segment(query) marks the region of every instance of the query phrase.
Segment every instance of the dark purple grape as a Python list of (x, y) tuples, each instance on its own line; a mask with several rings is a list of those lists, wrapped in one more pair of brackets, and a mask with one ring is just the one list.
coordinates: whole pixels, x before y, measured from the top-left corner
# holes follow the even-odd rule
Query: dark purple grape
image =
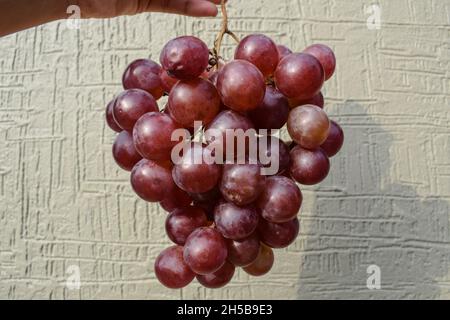
[(267, 86), (265, 96), (263, 101), (257, 108), (253, 110), (248, 113), (249, 118), (251, 119), (257, 129), (265, 129), (269, 130), (282, 128), (286, 123), (288, 118), (289, 112), (289, 104), (287, 99), (276, 89), (270, 86)]
[(161, 252), (155, 261), (154, 270), (155, 268), (155, 273), (159, 281), (165, 286), (172, 289), (178, 289), (182, 288), (186, 286), (194, 279), (195, 275), (189, 268), (183, 259), (183, 248), (179, 246), (173, 246), (168, 248)]
[(164, 69), (172, 76), (181, 80), (191, 79), (199, 77), (207, 68), (209, 61), (209, 50), (205, 43), (196, 37), (190, 36), (182, 36), (169, 41), (164, 47), (160, 56), (160, 62)]
[(139, 89), (130, 89), (121, 93), (117, 98), (113, 113), (114, 118), (117, 123), (123, 130), (132, 131), (134, 126), (136, 122), (140, 117), (146, 113), (151, 112), (159, 112), (158, 106), (153, 96), (147, 92)]
[(304, 100), (300, 99), (289, 99), (289, 104), (292, 109), (299, 106), (308, 105), (314, 105), (319, 107), (323, 109), (324, 107), (324, 98), (322, 93), (320, 92), (312, 98)]
[(162, 97), (164, 91), (161, 80), (159, 75), (161, 71), (161, 67), (155, 62), (151, 60), (147, 59), (139, 59), (134, 61), (128, 66), (123, 75), (122, 81), (124, 89), (141, 89), (149, 93), (157, 100)]
[(181, 208), (189, 207), (191, 205), (192, 201), (191, 197), (184, 191), (179, 188), (176, 185), (175, 188), (169, 193), (166, 196), (160, 203), (161, 207), (167, 212), (171, 212), (176, 209)]
[(197, 279), (204, 287), (215, 289), (220, 288), (224, 286), (230, 282), (234, 274), (235, 270), (235, 266), (229, 262), (227, 260), (220, 269), (213, 273), (206, 275), (197, 275)]
[(344, 141), (344, 133), (341, 127), (335, 122), (331, 120), (330, 123), (330, 128), (328, 136), (325, 142), (321, 145), (321, 149), (326, 153), (328, 157), (332, 157), (336, 155), (341, 149), (343, 145)]
[(114, 118), (113, 113), (114, 106), (116, 102), (116, 99), (113, 99), (113, 100), (109, 102), (106, 108), (105, 115), (106, 121), (109, 128), (114, 131), (120, 133), (122, 130)]
[[(282, 173), (289, 169), (290, 161), (290, 151), (288, 146), (281, 140), (274, 136), (263, 136), (258, 139), (258, 157), (259, 163), (261, 163), (263, 167), (268, 168), (272, 167), (276, 169), (277, 166), (279, 170), (270, 170), (272, 172), (266, 172), (263, 174), (270, 175), (274, 175)], [(272, 162), (274, 161), (278, 162), (278, 165), (276, 163)]]
[(336, 60), (335, 55), (331, 48), (325, 45), (321, 44), (315, 44), (306, 48), (303, 52), (314, 56), (320, 62), (323, 67), (325, 74), (325, 80), (329, 80), (334, 73), (336, 66)]
[(273, 265), (274, 261), (274, 257), (273, 250), (262, 243), (260, 247), (259, 253), (256, 259), (253, 263), (243, 268), (245, 272), (251, 275), (256, 276), (261, 276), (269, 272)]
[(176, 244), (180, 245), (184, 245), (188, 237), (192, 232), (198, 228), (206, 226), (208, 221), (205, 212), (201, 208), (197, 207), (187, 207), (183, 208), (176, 209), (170, 213), (166, 220), (165, 226), (166, 232), (169, 238)]
[(228, 256), (227, 259), (236, 266), (242, 267), (247, 266), (254, 262), (258, 256), (260, 248), (260, 243), (259, 238), (256, 232), (250, 236), (246, 238), (239, 240), (235, 240), (227, 239)]
[(132, 135), (127, 131), (123, 131), (118, 134), (112, 148), (113, 157), (118, 165), (123, 169), (127, 171), (131, 171), (136, 164), (138, 162), (142, 159), (141, 155), (136, 151), (133, 141)]
[(300, 146), (295, 146), (291, 152), (291, 161), (290, 174), (298, 183), (305, 185), (313, 185), (319, 183), (325, 179), (329, 172), (330, 168), (330, 162), (326, 154), (322, 149), (312, 150), (305, 149)]
[(214, 211), (214, 220), (217, 228), (224, 237), (230, 239), (237, 240), (245, 238), (251, 235), (257, 228), (259, 220), (259, 215), (254, 206), (247, 206), (239, 207), (232, 203), (222, 203), (217, 206)]
[(302, 195), (300, 190), (296, 184), (290, 179), (280, 176), (275, 176), (267, 179), (266, 186), (257, 201), (257, 205), (261, 211), (261, 215), (268, 221), (276, 223), (281, 223), (289, 221), (296, 217), (300, 209), (302, 201)]
[(297, 218), (295, 218), (287, 222), (281, 223), (273, 223), (268, 221), (264, 219), (260, 219), (260, 222), (258, 226), (258, 231), (261, 241), (268, 246), (272, 248), (284, 248), (288, 246), (294, 242), (299, 232), (299, 222)]
[(277, 45), (277, 47), (279, 54), (280, 61), (285, 57), (293, 53), (292, 52), (288, 47), (287, 47), (283, 45)]
[(225, 263), (227, 255), (227, 248), (225, 240), (217, 230), (209, 227), (203, 227), (193, 231), (188, 238), (184, 247), (184, 252), (183, 257), (188, 266), (197, 274), (204, 275), (210, 274), (220, 269)]

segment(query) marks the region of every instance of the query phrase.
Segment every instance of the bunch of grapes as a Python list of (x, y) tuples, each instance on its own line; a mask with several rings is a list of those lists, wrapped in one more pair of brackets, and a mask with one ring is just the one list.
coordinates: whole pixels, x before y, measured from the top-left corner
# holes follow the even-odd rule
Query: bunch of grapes
[[(122, 169), (131, 171), (131, 185), (138, 196), (149, 202), (158, 202), (168, 213), (164, 228), (174, 245), (162, 251), (155, 261), (155, 273), (160, 282), (170, 288), (183, 288), (195, 278), (205, 287), (220, 288), (231, 280), (237, 266), (252, 276), (262, 276), (271, 269), (274, 262), (273, 249), (288, 247), (296, 238), (299, 231), (298, 213), (302, 203), (302, 194), (297, 184), (312, 185), (321, 182), (328, 174), (330, 167), (329, 157), (336, 155), (343, 143), (343, 131), (336, 122), (330, 121), (323, 109), (324, 101), (321, 90), (324, 83), (335, 71), (335, 56), (330, 48), (321, 44), (312, 45), (300, 53), (292, 53), (287, 47), (275, 44), (268, 36), (254, 33), (239, 41), (233, 61), (225, 62), (197, 37), (185, 36), (170, 40), (162, 50), (159, 64), (147, 59), (136, 60), (128, 66), (123, 76), (124, 91), (108, 104), (105, 117), (110, 128), (118, 133), (113, 148), (114, 159)], [(278, 130), (286, 125), (292, 141), (286, 142), (273, 136), (262, 152), (277, 157), (279, 164), (277, 172), (270, 176), (262, 175), (260, 162), (229, 163), (220, 164), (201, 161), (207, 152), (207, 145), (214, 143), (225, 144), (224, 133), (230, 129), (257, 129)], [(171, 151), (179, 143), (170, 137), (175, 130), (185, 128), (193, 135), (194, 121), (201, 121), (207, 130), (212, 128), (221, 134), (214, 139), (201, 142), (190, 141), (180, 163), (172, 162)], [(157, 100), (168, 94), (168, 101), (163, 110), (159, 108)]]

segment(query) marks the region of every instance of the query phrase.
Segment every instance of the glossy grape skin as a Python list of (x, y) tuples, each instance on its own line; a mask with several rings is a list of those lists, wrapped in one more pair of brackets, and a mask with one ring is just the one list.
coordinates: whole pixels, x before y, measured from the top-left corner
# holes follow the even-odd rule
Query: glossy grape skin
[(228, 63), (220, 70), (217, 82), (217, 88), (224, 104), (231, 109), (240, 112), (246, 112), (256, 108), (260, 104), (261, 104), (264, 98), (266, 87), (263, 75), (254, 65), (244, 60), (235, 60)]
[(274, 77), (277, 88), (282, 94), (291, 99), (293, 98), (300, 99), (309, 99), (319, 93), (325, 80), (324, 71), (319, 61), (311, 55), (302, 53), (293, 53), (281, 60), (275, 72)]
[(240, 267), (244, 267), (249, 265), (255, 261), (258, 256), (260, 249), (260, 243), (259, 238), (256, 232), (248, 237), (240, 240), (236, 240), (226, 239), (228, 251), (228, 255), (227, 259), (236, 266)]
[(183, 248), (179, 246), (173, 246), (168, 248), (161, 252), (155, 261), (154, 267), (156, 276), (161, 283), (165, 286), (172, 289), (178, 289), (182, 288), (186, 286), (194, 279), (195, 275), (189, 268), (183, 259)]
[(343, 145), (344, 141), (344, 133), (341, 127), (335, 122), (331, 120), (330, 121), (330, 128), (328, 136), (325, 142), (321, 145), (321, 149), (326, 153), (328, 157), (332, 157), (336, 155), (341, 149)]
[(260, 248), (259, 253), (255, 261), (249, 265), (243, 268), (244, 271), (251, 275), (256, 276), (261, 276), (269, 272), (273, 265), (274, 261), (274, 257), (273, 250), (269, 247), (263, 244), (261, 244)]
[(200, 284), (208, 288), (215, 289), (220, 288), (224, 286), (230, 282), (235, 272), (235, 267), (231, 262), (226, 261), (220, 269), (213, 273), (206, 275), (197, 275), (196, 277)]
[(131, 171), (136, 164), (142, 159), (141, 155), (136, 151), (133, 140), (132, 136), (129, 132), (125, 130), (118, 134), (113, 145), (112, 151), (113, 157), (117, 164), (123, 169), (127, 171)]
[(239, 207), (232, 203), (226, 202), (218, 205), (214, 211), (214, 219), (216, 227), (225, 238), (229, 239), (238, 240), (243, 239), (251, 235), (257, 228), (259, 220), (259, 215), (254, 206), (245, 206)]
[(281, 223), (289, 221), (296, 217), (300, 209), (302, 201), (302, 195), (300, 190), (296, 184), (292, 180), (282, 176), (274, 176), (267, 179), (266, 185), (257, 202), (257, 206), (259, 207), (262, 217), (267, 220), (274, 223)]
[(288, 246), (294, 242), (299, 232), (299, 222), (297, 218), (293, 218), (295, 219), (282, 223), (273, 223), (268, 221), (264, 219), (261, 219), (258, 228), (258, 233), (262, 242), (268, 246), (272, 248), (284, 248)]
[(198, 228), (206, 226), (208, 221), (206, 214), (201, 208), (197, 207), (187, 207), (183, 208), (176, 209), (170, 213), (166, 219), (165, 228), (167, 234), (170, 239), (176, 244), (180, 245), (184, 245), (188, 237), (192, 232)]
[(176, 163), (173, 169), (172, 175), (175, 182), (181, 189), (189, 193), (204, 193), (214, 188), (217, 184), (221, 176), (221, 167), (215, 163), (211, 164), (206, 163), (205, 160), (208, 153), (208, 150), (203, 147), (200, 143), (191, 143), (183, 155), (181, 159), (180, 163)]
[(172, 76), (178, 79), (183, 80), (191, 79), (199, 77), (207, 68), (209, 61), (209, 50), (205, 43), (196, 37), (190, 36), (183, 36), (174, 39), (168, 42), (161, 51), (160, 60), (162, 67)]
[(133, 132), (133, 138), (137, 151), (145, 158), (151, 160), (169, 160), (171, 156), (171, 149), (180, 141), (172, 141), (172, 134), (174, 130), (180, 129), (180, 127), (169, 115), (158, 112), (153, 112), (143, 115), (136, 123)]
[(140, 89), (130, 89), (121, 93), (117, 98), (113, 113), (114, 118), (117, 123), (123, 130), (132, 131), (134, 126), (136, 122), (140, 117), (146, 113), (151, 112), (158, 112), (159, 110), (156, 101), (152, 95), (147, 92)]
[(293, 53), (289, 48), (283, 45), (277, 45), (277, 47), (279, 55), (279, 61), (280, 61), (285, 57)]
[(161, 80), (159, 75), (162, 69), (158, 64), (148, 59), (139, 59), (134, 61), (128, 66), (123, 75), (122, 80), (123, 85), (124, 89), (141, 89), (149, 93), (157, 100), (162, 97), (164, 91)]
[(335, 71), (336, 65), (336, 58), (334, 53), (331, 48), (325, 45), (321, 44), (315, 44), (306, 48), (303, 52), (314, 56), (320, 62), (323, 67), (325, 74), (325, 81), (331, 78)]
[(203, 227), (195, 230), (188, 238), (185, 243), (183, 256), (186, 263), (196, 274), (205, 275), (215, 272), (223, 266), (226, 260), (227, 254), (227, 247), (224, 239), (218, 230), (208, 227)]
[(322, 149), (311, 150), (305, 149), (300, 146), (295, 146), (291, 152), (291, 163), (290, 172), (292, 177), (299, 183), (305, 185), (313, 185), (319, 183), (325, 179), (329, 172), (330, 168), (330, 160)]
[(168, 162), (157, 162), (150, 160), (143, 159), (134, 166), (131, 175), (131, 185), (138, 196), (149, 202), (158, 202), (163, 200), (175, 187), (171, 173), (171, 164)]
[(241, 40), (236, 49), (234, 58), (248, 61), (257, 67), (266, 79), (274, 73), (279, 61), (279, 53), (276, 44), (267, 36), (260, 34), (251, 34)]
[(287, 99), (276, 89), (270, 86), (267, 86), (265, 96), (263, 102), (255, 109), (249, 112), (248, 115), (257, 129), (262, 129), (273, 130), (282, 128), (286, 123), (288, 118), (289, 112), (289, 104)]
[(113, 113), (114, 106), (116, 102), (116, 99), (114, 99), (108, 103), (106, 109), (105, 113), (105, 117), (108, 127), (112, 130), (119, 133), (122, 131), (122, 127), (121, 129), (114, 118)]
[(264, 188), (265, 182), (265, 176), (262, 175), (260, 166), (256, 164), (226, 164), (223, 169), (222, 179), (220, 185), (220, 189), (222, 194), (225, 199), (239, 206), (247, 205), (255, 201)]
[(325, 112), (319, 107), (312, 105), (304, 105), (291, 110), (287, 124), (288, 131), (292, 139), (299, 145), (308, 149), (316, 149), (327, 139), (329, 131), (330, 123), (329, 119)]
[(166, 70), (162, 69), (161, 70), (159, 75), (160, 77), (161, 83), (163, 88), (166, 93), (170, 93), (172, 89), (179, 81), (179, 80), (169, 75)]
[[(269, 168), (272, 164), (272, 160), (267, 163), (264, 159), (267, 157), (268, 159), (277, 159), (279, 164), (277, 172), (269, 175), (279, 174), (288, 170), (290, 165), (290, 150), (287, 144), (283, 141), (274, 136), (267, 136), (265, 137), (260, 137), (258, 141), (258, 158), (263, 167)], [(265, 172), (266, 176), (269, 172)], [(262, 156), (260, 155), (264, 155), (264, 158)], [(278, 145), (278, 148), (275, 147)]]
[(166, 211), (170, 213), (171, 212), (176, 209), (181, 208), (189, 207), (191, 205), (192, 201), (191, 197), (187, 193), (176, 186), (175, 186), (173, 190), (166, 195), (164, 199), (160, 202), (161, 207)]
[(314, 98), (304, 100), (294, 99), (288, 99), (290, 108), (293, 108), (304, 105), (309, 105), (309, 104), (318, 106), (319, 107), (323, 109), (324, 107), (324, 98), (322, 93), (320, 91), (318, 94), (313, 97)]
[(170, 112), (174, 119), (184, 127), (194, 127), (194, 121), (202, 121), (203, 126), (209, 124), (219, 112), (221, 102), (219, 94), (213, 84), (207, 80), (197, 78), (187, 81), (181, 81), (176, 84), (171, 91), (169, 97), (169, 106)]

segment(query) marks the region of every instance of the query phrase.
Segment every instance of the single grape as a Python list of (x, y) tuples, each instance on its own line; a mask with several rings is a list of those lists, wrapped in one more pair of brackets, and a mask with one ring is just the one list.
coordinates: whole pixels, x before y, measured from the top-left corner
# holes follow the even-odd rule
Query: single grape
[(154, 270), (155, 268), (155, 273), (159, 281), (165, 286), (172, 289), (178, 289), (182, 288), (186, 286), (194, 279), (195, 275), (189, 268), (183, 259), (183, 248), (179, 246), (173, 246), (168, 248), (161, 252), (155, 261)]
[(289, 221), (296, 217), (300, 209), (302, 201), (302, 195), (300, 190), (296, 184), (292, 180), (282, 176), (274, 176), (269, 178), (268, 177), (264, 190), (258, 199), (257, 205), (260, 210), (262, 217), (271, 222), (276, 223), (281, 223)]
[(263, 102), (266, 87), (263, 75), (254, 65), (244, 60), (235, 60), (228, 63), (220, 70), (217, 82), (217, 88), (222, 98), (223, 103), (229, 108), (238, 112), (247, 112), (255, 108)]
[(185, 127), (194, 127), (194, 121), (202, 121), (203, 126), (209, 124), (219, 112), (221, 100), (219, 95), (213, 84), (207, 80), (197, 78), (187, 81), (181, 81), (177, 83), (170, 93), (169, 98), (169, 105), (170, 113), (178, 123)]
[(138, 162), (142, 159), (141, 155), (137, 152), (134, 145), (132, 136), (129, 132), (125, 130), (118, 134), (112, 148), (113, 157), (118, 165), (123, 169), (127, 171), (131, 171), (136, 164)]
[(325, 81), (331, 78), (335, 71), (336, 65), (336, 60), (335, 55), (331, 48), (325, 45), (321, 44), (315, 44), (306, 48), (303, 52), (314, 56), (320, 62), (323, 67), (325, 74)]
[(218, 270), (210, 274), (206, 275), (197, 275), (196, 277), (199, 282), (205, 287), (215, 289), (220, 288), (224, 286), (230, 282), (234, 274), (235, 270), (235, 266), (230, 262), (226, 261), (222, 267)]
[(261, 241), (268, 246), (272, 248), (284, 248), (288, 246), (294, 242), (299, 232), (299, 222), (297, 218), (293, 218), (295, 219), (282, 223), (273, 223), (268, 221), (262, 218), (258, 226), (258, 231)]
[(321, 145), (321, 149), (326, 153), (328, 157), (332, 157), (336, 155), (341, 149), (343, 145), (344, 141), (344, 133), (341, 127), (335, 122), (331, 120), (330, 123), (330, 128), (328, 136), (325, 142)]
[(191, 197), (187, 193), (176, 186), (175, 186), (173, 190), (167, 194), (165, 198), (161, 201), (160, 202), (161, 207), (167, 212), (171, 212), (176, 209), (189, 207), (191, 205), (192, 201)]
[(166, 93), (170, 93), (173, 87), (177, 84), (179, 80), (169, 75), (166, 70), (162, 69), (159, 75), (161, 80), (162, 86), (164, 90)]
[(322, 93), (320, 91), (318, 94), (313, 97), (314, 98), (304, 100), (298, 99), (289, 99), (289, 105), (292, 109), (299, 106), (312, 104), (310, 105), (315, 105), (323, 109), (324, 107), (324, 98)]
[(291, 99), (293, 98), (300, 99), (309, 99), (319, 93), (321, 89), (325, 79), (323, 67), (318, 60), (309, 54), (299, 53), (294, 53), (285, 57), (279, 64), (274, 75), (276, 85), (279, 91), (287, 97)]
[(168, 162), (157, 162), (143, 159), (134, 166), (131, 175), (131, 184), (135, 192), (143, 199), (150, 202), (158, 202), (164, 199), (175, 187), (171, 173), (171, 164)]
[(282, 128), (286, 123), (288, 118), (289, 112), (289, 104), (287, 99), (276, 89), (270, 86), (267, 86), (265, 96), (263, 101), (257, 108), (253, 110), (248, 113), (249, 118), (251, 119), (257, 129), (265, 129), (269, 130)]
[(116, 132), (120, 133), (122, 130), (114, 118), (113, 113), (114, 106), (116, 102), (116, 99), (113, 99), (113, 100), (109, 102), (106, 108), (105, 114), (106, 122), (110, 129)]
[(219, 181), (221, 174), (221, 170), (220, 166), (214, 163), (211, 164), (207, 163), (208, 150), (199, 143), (192, 143), (188, 145), (179, 162), (175, 164), (172, 174), (175, 182), (180, 188), (189, 193), (204, 193), (214, 188)]
[(258, 256), (260, 248), (260, 243), (259, 238), (256, 232), (248, 237), (240, 240), (236, 240), (226, 239), (228, 251), (228, 255), (227, 259), (236, 266), (242, 267), (247, 266), (254, 262)]
[(279, 53), (276, 44), (267, 36), (260, 34), (251, 34), (242, 39), (236, 49), (234, 58), (248, 61), (257, 67), (266, 79), (274, 73), (279, 61)]
[(300, 146), (295, 146), (291, 152), (291, 163), (290, 172), (292, 177), (301, 184), (306, 185), (313, 185), (318, 183), (325, 179), (329, 172), (330, 168), (330, 162), (326, 154), (322, 149), (312, 150), (305, 149)]
[(221, 203), (214, 209), (214, 220), (217, 228), (224, 237), (230, 239), (237, 240), (245, 238), (251, 235), (257, 228), (259, 219), (259, 215), (254, 206), (245, 206), (239, 207), (232, 203)]
[[(278, 170), (269, 174), (269, 172), (265, 172), (266, 175), (274, 175), (282, 173), (289, 169), (290, 161), (290, 150), (287, 144), (281, 140), (274, 136), (263, 136), (258, 139), (258, 160), (261, 165), (266, 168), (274, 167), (278, 167)], [(279, 163), (275, 163), (275, 161)]]
[(265, 182), (265, 176), (262, 175), (260, 166), (256, 164), (226, 164), (223, 169), (223, 173), (220, 188), (222, 194), (226, 200), (234, 203), (240, 206), (247, 205), (255, 201), (264, 188)]
[(251, 275), (256, 276), (261, 276), (269, 272), (273, 265), (274, 261), (274, 257), (273, 250), (269, 247), (263, 244), (261, 244), (260, 248), (259, 253), (255, 261), (249, 265), (243, 268), (245, 272)]
[(288, 131), (292, 139), (299, 145), (308, 149), (316, 149), (327, 139), (329, 131), (330, 123), (329, 119), (325, 112), (319, 107), (312, 105), (304, 105), (291, 110), (287, 124)]
[(280, 61), (285, 57), (293, 53), (289, 48), (283, 45), (277, 45), (277, 47), (279, 54)]
[(187, 207), (183, 208), (176, 209), (170, 213), (166, 220), (165, 226), (166, 232), (169, 238), (176, 244), (180, 245), (184, 245), (188, 236), (195, 230), (198, 228), (206, 226), (208, 221), (206, 214), (201, 208), (197, 207)]
[(172, 76), (181, 80), (191, 79), (199, 77), (207, 68), (209, 61), (209, 50), (206, 44), (198, 38), (191, 36), (182, 36), (169, 41), (164, 47), (160, 56), (160, 62), (164, 69)]
[(180, 141), (172, 141), (172, 135), (173, 131), (181, 128), (169, 115), (158, 112), (152, 112), (144, 115), (136, 122), (133, 132), (133, 138), (137, 151), (145, 158), (151, 160), (170, 160), (172, 148)]
[(146, 113), (151, 112), (158, 112), (159, 110), (156, 101), (152, 95), (147, 92), (140, 89), (130, 89), (121, 93), (117, 98), (113, 113), (114, 118), (117, 123), (123, 130), (132, 131), (134, 126), (136, 122), (140, 117)]
[(124, 89), (141, 89), (149, 93), (157, 100), (163, 96), (164, 90), (161, 80), (159, 75), (162, 69), (157, 63), (151, 60), (147, 59), (139, 59), (134, 61), (128, 66), (123, 75), (122, 80), (123, 85)]
[(196, 273), (202, 275), (210, 274), (220, 269), (225, 263), (227, 255), (227, 248), (225, 240), (217, 230), (209, 227), (203, 227), (197, 229), (189, 235), (185, 243), (183, 257), (188, 266)]

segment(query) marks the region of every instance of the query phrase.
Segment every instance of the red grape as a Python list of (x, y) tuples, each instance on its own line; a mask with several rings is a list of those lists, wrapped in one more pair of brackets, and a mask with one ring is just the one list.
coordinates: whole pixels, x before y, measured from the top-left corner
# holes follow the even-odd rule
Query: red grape
[(267, 179), (266, 186), (264, 190), (258, 199), (257, 204), (261, 212), (261, 215), (268, 221), (276, 223), (282, 223), (291, 220), (296, 217), (300, 209), (302, 201), (302, 195), (300, 190), (296, 184), (290, 179), (280, 176), (275, 176)]
[(134, 166), (131, 175), (131, 184), (135, 192), (143, 199), (150, 202), (158, 202), (164, 199), (168, 193), (172, 192), (175, 186), (171, 174), (171, 165), (167, 162), (156, 162), (143, 159)]
[(330, 124), (328, 117), (324, 111), (318, 107), (313, 105), (304, 105), (294, 109), (290, 112), (287, 124), (288, 131), (293, 140), (299, 145), (305, 148), (312, 149), (316, 149), (323, 143), (324, 143), (328, 136)]
[(255, 207), (249, 206), (239, 207), (232, 203), (222, 203), (217, 206), (214, 211), (214, 220), (217, 228), (224, 237), (230, 239), (237, 240), (245, 238), (251, 235), (257, 228), (259, 219), (259, 215)]
[(269, 175), (274, 175), (282, 173), (288, 169), (290, 164), (290, 151), (288, 146), (281, 140), (274, 136), (263, 136), (258, 139), (258, 159), (261, 164), (266, 168), (270, 168), (272, 165), (275, 166), (274, 160), (278, 162), (278, 170), (274, 172), (264, 172), (264, 174)]
[(231, 109), (240, 112), (247, 112), (255, 108), (263, 102), (266, 87), (262, 73), (252, 64), (244, 60), (234, 60), (225, 65), (220, 71), (217, 81), (217, 88), (222, 98), (224, 104)]
[(344, 141), (344, 133), (341, 127), (335, 122), (331, 120), (330, 123), (330, 128), (328, 136), (325, 142), (321, 145), (321, 149), (326, 153), (328, 157), (332, 157), (334, 156), (339, 152), (343, 145)]
[(262, 218), (258, 226), (258, 231), (261, 241), (268, 246), (272, 248), (284, 248), (288, 246), (295, 241), (299, 231), (299, 222), (297, 218), (293, 218), (295, 219), (282, 223), (273, 223), (268, 221)]
[(116, 99), (113, 99), (113, 100), (109, 102), (106, 108), (105, 114), (106, 122), (110, 129), (116, 132), (121, 132), (122, 130), (114, 118), (113, 113), (114, 106), (116, 102)]
[(166, 160), (170, 159), (172, 149), (179, 141), (172, 141), (172, 135), (173, 131), (180, 128), (180, 127), (169, 115), (158, 112), (152, 112), (144, 115), (136, 122), (133, 132), (133, 138), (137, 150), (144, 158), (152, 160)]
[(287, 47), (283, 45), (277, 45), (277, 47), (279, 54), (280, 61), (285, 57), (293, 53), (292, 52), (288, 47)]
[(290, 108), (294, 108), (299, 106), (311, 104), (311, 105), (315, 105), (323, 109), (324, 107), (324, 98), (322, 93), (320, 92), (312, 98), (304, 100), (298, 99), (289, 99), (289, 104)]
[(304, 99), (309, 99), (320, 92), (325, 79), (323, 68), (318, 60), (309, 54), (299, 53), (295, 53), (287, 56), (280, 62), (274, 74), (276, 86), (282, 94), (289, 98)]
[(161, 283), (167, 287), (173, 289), (178, 289), (186, 286), (194, 279), (195, 275), (189, 268), (183, 259), (183, 248), (179, 246), (173, 246), (168, 248), (161, 252), (155, 261), (154, 267), (156, 276)]
[(161, 80), (159, 75), (162, 68), (156, 63), (148, 59), (139, 59), (134, 61), (128, 66), (123, 75), (122, 81), (124, 89), (141, 89), (149, 93), (157, 100), (162, 97), (164, 91)]
[(323, 67), (325, 74), (325, 80), (329, 80), (334, 73), (336, 66), (336, 60), (335, 55), (331, 48), (325, 45), (321, 44), (315, 44), (306, 48), (303, 52), (314, 56), (320, 62)]
[(199, 143), (191, 143), (187, 148), (180, 160), (180, 162), (175, 164), (172, 174), (175, 182), (180, 188), (189, 193), (204, 193), (214, 188), (219, 181), (221, 174), (221, 170), (220, 166), (214, 163), (210, 164), (205, 161), (209, 151)]
[(162, 69), (159, 75), (161, 80), (162, 86), (164, 90), (166, 93), (170, 93), (173, 87), (177, 84), (179, 80), (169, 75), (166, 70)]
[(273, 265), (274, 261), (274, 257), (273, 250), (269, 247), (263, 244), (261, 244), (258, 256), (254, 262), (247, 266), (243, 268), (245, 272), (251, 275), (256, 276), (261, 276), (269, 272)]
[(202, 121), (203, 125), (206, 125), (211, 122), (218, 113), (220, 108), (220, 97), (216, 89), (212, 83), (207, 80), (198, 78), (187, 81), (179, 81), (171, 91), (169, 97), (169, 105), (170, 113), (178, 123), (185, 127), (194, 127), (194, 121)]
[(136, 151), (133, 141), (132, 135), (127, 131), (123, 131), (118, 134), (115, 141), (113, 145), (112, 154), (113, 152), (113, 157), (118, 165), (123, 169), (127, 171), (131, 171), (136, 163), (142, 159), (141, 155)]
[(190, 36), (183, 36), (174, 39), (168, 42), (163, 49), (160, 56), (160, 62), (164, 69), (172, 76), (178, 79), (183, 80), (197, 78), (204, 72), (208, 65), (209, 61), (209, 50), (205, 43), (196, 37)]
[(197, 228), (194, 232), (193, 231), (187, 239), (185, 244), (183, 257), (188, 266), (197, 274), (204, 275), (210, 274), (220, 269), (225, 263), (227, 255), (227, 248), (225, 240), (218, 230), (208, 227)]
[(215, 289), (220, 288), (224, 286), (230, 282), (234, 274), (235, 270), (235, 266), (229, 262), (227, 260), (222, 267), (218, 270), (210, 274), (204, 275), (197, 275), (196, 277), (199, 282), (205, 287)]
[(205, 213), (201, 208), (195, 207), (186, 207), (182, 208), (176, 209), (170, 213), (166, 220), (165, 226), (166, 232), (169, 238), (176, 244), (180, 245), (184, 245), (188, 236), (196, 229), (207, 225), (207, 217)]
[(269, 130), (282, 128), (286, 123), (289, 113), (289, 104), (287, 99), (276, 89), (270, 86), (267, 86), (265, 96), (263, 101), (257, 108), (253, 110), (248, 113), (249, 118), (251, 119), (257, 129), (265, 129)]
[(267, 36), (260, 34), (252, 34), (242, 39), (236, 49), (234, 58), (248, 61), (254, 65), (260, 70), (264, 77), (269, 77), (274, 73), (279, 61), (279, 53), (276, 44)]
[(147, 92), (140, 89), (130, 89), (121, 93), (117, 98), (113, 113), (115, 119), (117, 123), (123, 130), (132, 131), (134, 126), (136, 122), (140, 117), (146, 113), (151, 112), (158, 112), (159, 110), (156, 101), (152, 95)]
[(163, 209), (168, 212), (171, 212), (176, 209), (180, 208), (184, 208), (190, 206), (192, 202), (191, 198), (187, 193), (176, 186), (175, 186), (171, 193), (170, 191), (161, 202), (160, 200), (160, 204)]
[(222, 194), (226, 200), (234, 203), (240, 206), (249, 204), (255, 201), (264, 188), (265, 182), (265, 176), (261, 175), (261, 169), (259, 165), (253, 164), (228, 164), (224, 166), (222, 178), (220, 185), (220, 189)]
[(227, 259), (236, 266), (242, 267), (247, 266), (253, 262), (258, 256), (260, 248), (260, 243), (259, 238), (256, 232), (250, 236), (246, 238), (240, 240), (236, 240), (226, 239), (228, 251), (228, 255)]
[(295, 146), (291, 152), (291, 163), (290, 172), (292, 177), (301, 184), (306, 185), (313, 185), (318, 183), (325, 179), (329, 172), (330, 168), (330, 162), (324, 151), (320, 149), (312, 150), (305, 149), (300, 146)]

